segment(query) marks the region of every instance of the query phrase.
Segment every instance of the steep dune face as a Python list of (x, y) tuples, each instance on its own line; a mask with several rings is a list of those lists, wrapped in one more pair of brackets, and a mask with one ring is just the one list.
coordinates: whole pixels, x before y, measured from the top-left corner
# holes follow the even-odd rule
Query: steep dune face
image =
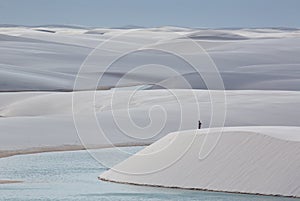
[[(300, 163), (300, 138), (299, 134), (300, 130), (298, 127), (239, 127), (233, 128), (227, 127), (223, 131), (219, 139), (220, 131), (212, 129), (211, 132), (205, 129), (196, 131), (187, 131), (172, 133), (146, 148), (123, 162), (122, 162), (100, 176), (101, 179), (116, 182), (158, 186), (219, 191), (271, 195), (276, 195), (300, 197), (300, 177), (299, 173)], [(205, 151), (205, 143), (209, 143), (210, 140), (218, 140), (218, 144), (201, 159), (201, 152)]]
[[(105, 62), (108, 58), (118, 57), (120, 52), (133, 47), (166, 42), (173, 43), (185, 41), (192, 41), (204, 48), (215, 63), (224, 82), (225, 89), (232, 90), (244, 89), (283, 90), (299, 90), (300, 60), (299, 56), (300, 30), (266, 29), (239, 29), (211, 30), (187, 29), (172, 27), (130, 29), (131, 33), (126, 35), (129, 29), (88, 29), (72, 27), (1, 27), (0, 32), (0, 91), (30, 91), (34, 90), (61, 91), (72, 91), (74, 87), (74, 82), (81, 66), (90, 53), (99, 45), (106, 44), (104, 48), (93, 56), (92, 61), (88, 62), (90, 70), (81, 74), (85, 79), (82, 83), (82, 90), (90, 90), (94, 87), (101, 89), (108, 89), (116, 86), (116, 82), (126, 74), (130, 77), (123, 82), (120, 86), (143, 85), (158, 85), (162, 83), (171, 88), (187, 88), (178, 81), (178, 77), (161, 70), (159, 74), (153, 66), (164, 65), (177, 72), (189, 81), (193, 89), (206, 89), (206, 85), (201, 80), (197, 82), (199, 75), (183, 60), (170, 53), (156, 50), (142, 50), (125, 56), (114, 63), (110, 69), (106, 69), (107, 66)], [(128, 72), (134, 67), (146, 64), (154, 64), (147, 67), (144, 73)], [(189, 46), (181, 48), (186, 50), (184, 55), (195, 59), (199, 57)], [(104, 76), (97, 86), (89, 86), (88, 81), (96, 77)], [(198, 66), (202, 76), (211, 73), (202, 66)]]

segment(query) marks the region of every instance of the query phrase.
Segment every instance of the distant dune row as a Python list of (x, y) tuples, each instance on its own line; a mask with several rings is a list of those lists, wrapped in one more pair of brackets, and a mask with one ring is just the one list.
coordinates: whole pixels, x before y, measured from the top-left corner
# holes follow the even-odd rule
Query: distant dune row
[[(92, 29), (60, 27), (1, 27), (0, 32), (0, 91), (61, 91), (107, 89), (124, 86), (151, 85), (154, 89), (163, 87), (179, 89), (187, 88), (180, 80), (181, 76), (189, 82), (188, 88), (198, 89), (208, 89), (203, 77), (217, 76), (206, 67), (207, 63), (199, 63), (200, 74), (181, 58), (169, 52), (158, 50), (163, 44), (172, 50), (172, 46), (177, 43), (182, 43), (181, 47), (185, 51), (183, 57), (200, 58), (201, 54), (196, 54), (190, 46), (194, 43), (207, 52), (217, 67), (227, 90), (237, 90), (241, 89), (254, 90), (299, 90), (300, 82), (299, 78), (300, 60), (299, 56), (300, 34), (299, 29), (236, 29), (232, 30), (192, 29), (171, 27), (136, 29)], [(178, 73), (178, 75), (162, 70), (160, 65), (164, 65)], [(151, 67), (129, 72), (137, 67), (151, 63)], [(74, 81), (80, 76), (81, 85), (74, 88)], [(109, 59), (115, 60), (107, 69)], [(209, 89), (221, 89), (218, 87), (210, 86)], [(78, 76), (78, 72), (83, 63), (83, 68)], [(97, 80), (101, 75), (102, 77), (98, 84)], [(122, 82), (116, 83), (123, 77)], [(160, 69), (158, 74), (156, 68)]]

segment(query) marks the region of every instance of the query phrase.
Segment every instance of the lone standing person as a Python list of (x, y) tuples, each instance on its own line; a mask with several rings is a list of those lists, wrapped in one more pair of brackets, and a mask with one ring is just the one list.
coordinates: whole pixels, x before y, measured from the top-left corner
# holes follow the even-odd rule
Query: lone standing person
[(201, 126), (202, 124), (200, 120), (198, 122), (198, 129), (201, 129)]

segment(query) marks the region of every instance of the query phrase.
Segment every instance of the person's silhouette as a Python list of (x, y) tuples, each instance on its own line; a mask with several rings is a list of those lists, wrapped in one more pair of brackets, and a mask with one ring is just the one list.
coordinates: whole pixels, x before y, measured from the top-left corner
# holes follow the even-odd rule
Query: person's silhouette
[(201, 125), (202, 125), (201, 121), (198, 121), (198, 129), (201, 129)]

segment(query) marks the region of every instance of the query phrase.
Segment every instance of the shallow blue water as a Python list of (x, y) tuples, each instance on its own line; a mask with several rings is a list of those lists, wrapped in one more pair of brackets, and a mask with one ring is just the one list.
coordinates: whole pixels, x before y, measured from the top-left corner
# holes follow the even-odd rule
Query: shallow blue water
[[(300, 200), (300, 199), (292, 199), (277, 197), (258, 196), (223, 193), (208, 192), (185, 190), (147, 187), (121, 184), (100, 181), (96, 178), (107, 168), (102, 166), (85, 151), (74, 151), (70, 152), (58, 152), (16, 156), (0, 159), (0, 179), (24, 180), (24, 183), (10, 184), (0, 185), (0, 200), (16, 201), (23, 200), (76, 200), (123, 201), (133, 200), (134, 201), (150, 201), (173, 200), (177, 201), (184, 200), (219, 201), (277, 201)], [(110, 157), (114, 149), (105, 149), (93, 151), (107, 160), (111, 160), (112, 164), (118, 162), (115, 157)], [(121, 148), (133, 153), (141, 149), (141, 147), (132, 147), (130, 148)]]

